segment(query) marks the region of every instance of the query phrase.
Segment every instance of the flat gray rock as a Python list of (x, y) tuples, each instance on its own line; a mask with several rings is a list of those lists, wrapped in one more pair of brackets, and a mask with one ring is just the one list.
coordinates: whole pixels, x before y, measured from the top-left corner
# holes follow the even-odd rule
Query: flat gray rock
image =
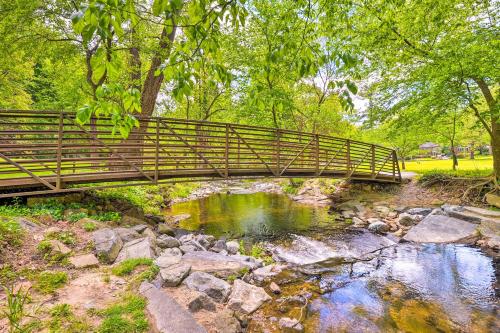
[(94, 254), (82, 254), (84, 255), (79, 255), (70, 257), (69, 260), (72, 266), (73, 265), (76, 269), (83, 268), (96, 267), (100, 264), (99, 263), (98, 259), (96, 258)]
[(155, 259), (155, 253), (153, 243), (149, 237), (145, 237), (128, 242), (124, 245), (117, 258), (116, 261), (119, 262), (123, 261), (127, 259), (138, 258), (146, 258)]
[(135, 230), (131, 228), (126, 228), (121, 227), (113, 229), (119, 236), (122, 240), (124, 242), (128, 242), (141, 237), (139, 233)]
[(229, 256), (209, 251), (196, 251), (187, 253), (182, 257), (182, 261), (187, 264), (191, 265), (191, 270), (194, 272), (198, 271), (213, 274), (219, 277), (226, 278), (231, 275), (238, 274), (243, 270), (248, 269), (253, 269), (259, 267), (254, 261), (249, 261), (247, 257), (241, 256)]
[(147, 282), (143, 282), (140, 288), (140, 292), (147, 300), (147, 310), (150, 320), (150, 322), (153, 327), (153, 332), (168, 333), (179, 333), (183, 332), (190, 333), (205, 333), (207, 332), (203, 327), (199, 325), (191, 314), (181, 306), (171, 297)]
[(180, 241), (175, 238), (171, 236), (165, 235), (159, 235), (161, 236), (157, 237), (156, 242), (157, 246), (161, 248), (170, 248), (179, 247), (180, 245)]
[(235, 280), (233, 285), (232, 292), (229, 298), (228, 307), (229, 308), (243, 314), (250, 314), (257, 310), (264, 302), (271, 300), (271, 297), (267, 294), (263, 288), (251, 285), (241, 280)]
[(282, 261), (299, 266), (315, 264), (328, 261), (341, 263), (357, 260), (364, 260), (373, 256), (376, 251), (396, 244), (388, 238), (366, 231), (349, 234), (345, 234), (339, 239), (326, 239), (322, 241), (315, 240), (307, 237), (294, 235), (292, 243), (288, 246), (276, 246), (272, 249), (273, 257), (276, 261)]
[(161, 268), (165, 268), (178, 263), (181, 261), (182, 256), (182, 252), (177, 248), (168, 248), (163, 251), (159, 257), (155, 259), (155, 264)]
[(486, 244), (490, 247), (496, 249), (500, 248), (500, 222), (494, 221), (485, 221), (481, 223), (481, 224), (478, 228), (479, 231), (482, 237), (482, 238), (486, 239)]
[(231, 291), (231, 286), (225, 281), (203, 272), (193, 272), (184, 280), (184, 284), (190, 289), (207, 294), (209, 296), (217, 302), (221, 303), (225, 301), (229, 295)]
[(252, 272), (250, 276), (252, 281), (253, 282), (258, 285), (262, 285), (265, 282), (267, 282), (287, 268), (287, 265), (283, 265), (274, 263), (276, 264), (271, 264), (257, 269)]
[(162, 269), (160, 271), (160, 275), (163, 281), (163, 286), (168, 287), (175, 287), (179, 285), (182, 281), (189, 273), (191, 268), (189, 265), (182, 263), (178, 263)]
[(428, 242), (437, 243), (448, 243), (466, 241), (472, 238), (476, 235), (476, 231), (477, 225), (469, 222), (452, 217), (440, 215), (429, 215), (417, 225), (411, 228), (403, 238), (403, 240), (424, 243)]
[(118, 234), (114, 231), (108, 228), (104, 228), (96, 231), (92, 235), (94, 244), (97, 257), (102, 261), (106, 263), (113, 263), (117, 257), (123, 245), (122, 241)]

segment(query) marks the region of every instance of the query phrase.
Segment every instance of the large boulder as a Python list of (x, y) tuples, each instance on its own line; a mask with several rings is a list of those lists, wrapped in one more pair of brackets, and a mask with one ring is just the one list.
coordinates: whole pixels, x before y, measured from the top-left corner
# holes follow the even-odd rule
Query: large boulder
[(485, 197), (487, 203), (498, 208), (500, 208), (500, 196), (496, 194), (490, 193), (488, 195), (487, 193)]
[(231, 309), (244, 314), (250, 314), (257, 310), (264, 302), (271, 300), (271, 297), (267, 294), (263, 288), (251, 285), (241, 280), (235, 280), (233, 286), (231, 294), (229, 298), (228, 307)]
[(181, 262), (181, 263), (174, 264), (160, 270), (160, 275), (163, 282), (163, 286), (168, 287), (175, 287), (179, 285), (189, 273), (191, 268), (190, 266)]
[(228, 310), (224, 310), (215, 317), (214, 323), (217, 333), (241, 333), (242, 331), (241, 325), (238, 319), (234, 317), (232, 311)]
[(182, 258), (183, 262), (190, 264), (192, 268), (192, 271), (199, 271), (213, 274), (219, 277), (226, 278), (232, 275), (237, 275), (244, 271), (252, 270), (258, 267), (260, 265), (248, 257), (235, 255), (233, 256), (229, 256), (209, 251), (197, 251), (195, 252), (187, 252)]
[(411, 208), (406, 211), (408, 214), (415, 215), (421, 215), (425, 216), (429, 215), (432, 211), (434, 209), (430, 208), (426, 208), (419, 207), (415, 208)]
[(232, 255), (234, 255), (238, 253), (239, 251), (239, 243), (236, 241), (230, 241), (226, 243), (226, 248), (228, 253)]
[(188, 309), (192, 312), (197, 312), (201, 310), (207, 310), (205, 311), (215, 312), (216, 310), (216, 306), (210, 298), (204, 293), (197, 293), (197, 294), (193, 299), (192, 298), (188, 304)]
[(480, 234), (485, 241), (485, 245), (491, 248), (496, 249), (500, 249), (500, 221), (483, 221), (478, 228)]
[(149, 237), (144, 237), (146, 238), (141, 238), (133, 240), (124, 244), (122, 249), (116, 259), (117, 263), (123, 261), (127, 259), (138, 258), (147, 258), (154, 259), (156, 255), (154, 249), (154, 245), (152, 241)]
[(171, 236), (165, 235), (159, 235), (161, 236), (157, 237), (156, 242), (157, 246), (161, 248), (173, 248), (181, 246), (180, 245), (180, 241), (175, 238)]
[(217, 278), (212, 275), (202, 272), (193, 272), (184, 280), (184, 284), (190, 289), (205, 293), (217, 302), (221, 303), (225, 302), (231, 291), (231, 286), (225, 281), (221, 279)]
[(104, 228), (93, 232), (92, 237), (95, 248), (95, 252), (100, 261), (107, 263), (113, 263), (117, 257), (123, 245), (122, 241), (118, 234), (113, 230), (108, 228)]
[(445, 204), (441, 207), (445, 214), (452, 217), (469, 222), (477, 224), (481, 223), (481, 222), (484, 218), (483, 216), (476, 214), (466, 210), (465, 208), (461, 206)]
[(420, 215), (414, 215), (407, 213), (402, 213), (399, 215), (398, 222), (401, 226), (412, 226), (418, 223), (422, 218), (422, 216)]
[(94, 254), (82, 254), (84, 255), (79, 255), (70, 257), (69, 260), (70, 264), (74, 267), (78, 269), (83, 268), (98, 267), (99, 263), (98, 259), (96, 258)]
[(156, 288), (151, 283), (143, 282), (140, 288), (140, 292), (147, 300), (147, 305), (146, 309), (149, 317), (152, 331), (162, 333), (179, 333), (183, 332), (196, 333), (206, 333), (206, 331), (203, 327), (199, 325), (191, 314), (181, 306), (171, 297), (167, 294)]
[(376, 252), (381, 249), (395, 245), (395, 243), (387, 238), (367, 231), (356, 231), (358, 232), (345, 233), (338, 237), (333, 237), (320, 241), (303, 236), (292, 235), (293, 239), (292, 243), (286, 246), (281, 245), (272, 247), (273, 258), (277, 261), (281, 261), (300, 266), (312, 265), (319, 264), (318, 267), (323, 269), (333, 265), (326, 266), (320, 263), (327, 261), (333, 263), (351, 262), (361, 260), (366, 260), (376, 256)]
[(215, 243), (210, 250), (211, 251), (216, 252), (218, 253), (222, 251), (226, 251), (227, 249), (226, 241), (222, 239), (215, 241)]
[(169, 248), (164, 250), (163, 250), (159, 257), (155, 259), (155, 263), (158, 267), (163, 268), (165, 268), (178, 263), (181, 261), (182, 257), (182, 252), (177, 248)]
[(168, 225), (164, 223), (159, 223), (157, 227), (158, 229), (158, 233), (163, 235), (175, 236), (175, 233), (173, 229)]
[(496, 211), (477, 207), (467, 206), (463, 206), (464, 210), (468, 212), (487, 219), (498, 220), (496, 221), (500, 222), (500, 211)]
[(381, 221), (376, 221), (369, 224), (368, 229), (369, 230), (372, 232), (377, 233), (384, 233), (388, 231), (389, 231), (390, 227), (385, 223)]
[(139, 233), (131, 228), (126, 228), (121, 227), (113, 229), (119, 236), (122, 240), (124, 242), (128, 242), (141, 237)]
[(477, 234), (476, 230), (477, 225), (466, 221), (451, 217), (442, 215), (429, 215), (417, 225), (411, 228), (403, 238), (403, 240), (423, 243), (428, 242), (436, 243), (467, 242), (475, 238)]

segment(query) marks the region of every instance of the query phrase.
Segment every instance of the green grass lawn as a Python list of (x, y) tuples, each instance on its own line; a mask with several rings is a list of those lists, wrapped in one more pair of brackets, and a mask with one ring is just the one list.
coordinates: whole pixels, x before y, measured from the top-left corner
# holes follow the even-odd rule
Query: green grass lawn
[[(443, 171), (445, 172), (452, 171), (452, 159), (445, 160), (431, 159), (419, 159), (406, 162), (406, 171), (411, 171), (419, 173), (425, 173), (431, 171)], [(478, 171), (482, 171), (481, 174), (493, 170), (493, 162), (491, 156), (477, 156), (474, 160), (466, 159), (459, 159), (458, 164), (458, 173), (464, 171), (471, 172)], [(400, 166), (401, 169), (401, 163)]]

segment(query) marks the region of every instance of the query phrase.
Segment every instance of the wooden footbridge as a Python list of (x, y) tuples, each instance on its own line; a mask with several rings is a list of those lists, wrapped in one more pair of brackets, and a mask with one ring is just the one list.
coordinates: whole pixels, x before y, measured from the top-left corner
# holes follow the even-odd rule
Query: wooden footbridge
[(324, 177), (345, 178), (378, 182), (397, 183), (402, 180), (395, 151), (381, 146), (323, 135), (286, 130), (234, 124), (153, 117), (139, 118), (141, 127), (132, 132), (126, 140), (112, 133), (112, 124), (109, 118), (94, 119), (90, 124), (81, 125), (76, 122), (74, 113), (43, 111), (0, 110), (0, 198), (17, 196), (79, 191), (98, 188), (137, 185), (147, 185), (169, 182), (241, 178), (282, 177)]

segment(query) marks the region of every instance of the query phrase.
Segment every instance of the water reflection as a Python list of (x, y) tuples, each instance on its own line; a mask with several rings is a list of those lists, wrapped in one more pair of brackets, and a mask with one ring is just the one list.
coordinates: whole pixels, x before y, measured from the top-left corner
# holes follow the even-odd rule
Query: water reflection
[(174, 204), (166, 213), (173, 214), (189, 213), (192, 217), (181, 222), (180, 227), (192, 231), (199, 230), (217, 236), (225, 235), (267, 237), (274, 236), (290, 232), (297, 232), (326, 227), (338, 227), (342, 225), (335, 222), (335, 216), (328, 214), (327, 208), (321, 207), (313, 207), (297, 203), (283, 195), (267, 193), (256, 193), (252, 194), (216, 194), (202, 199)]
[[(495, 273), (491, 258), (484, 255), (478, 249), (452, 244), (427, 244), (418, 246), (411, 244), (401, 244), (395, 247), (384, 250), (379, 261), (374, 262), (371, 272), (358, 279), (351, 279), (313, 302), (310, 309), (309, 325), (316, 327), (319, 332), (345, 331), (354, 332), (398, 331), (411, 332), (452, 332), (457, 331), (480, 332), (494, 331), (499, 328), (497, 318), (497, 303), (493, 286), (495, 279)], [(324, 279), (339, 279), (340, 277), (325, 276)], [(355, 269), (351, 276), (356, 276)]]

